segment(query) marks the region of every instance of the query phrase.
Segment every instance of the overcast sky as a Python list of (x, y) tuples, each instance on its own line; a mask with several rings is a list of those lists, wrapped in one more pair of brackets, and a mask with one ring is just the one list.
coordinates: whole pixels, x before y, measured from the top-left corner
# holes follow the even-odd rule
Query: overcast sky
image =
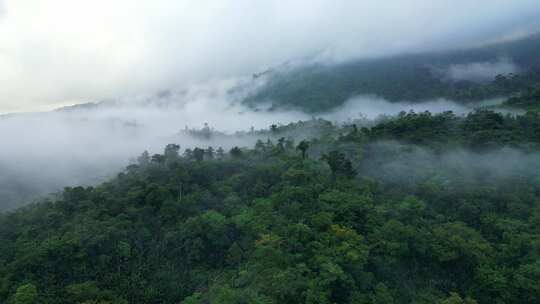
[(316, 57), (328, 60), (342, 60), (355, 57), (374, 56), (477, 44), (486, 41), (511, 38), (535, 30), (540, 19), (540, 1), (536, 0), (437, 0), (350, 1), (346, 0), (259, 0), (91, 0), (0, 0), (0, 112), (41, 110), (63, 105), (133, 94), (143, 94), (196, 81), (249, 74), (285, 61)]

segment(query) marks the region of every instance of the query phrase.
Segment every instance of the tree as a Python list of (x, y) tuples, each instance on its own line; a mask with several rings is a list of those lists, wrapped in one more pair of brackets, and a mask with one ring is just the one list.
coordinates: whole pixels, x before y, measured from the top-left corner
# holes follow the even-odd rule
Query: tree
[(98, 301), (102, 296), (102, 291), (98, 287), (95, 282), (87, 281), (88, 282), (73, 284), (66, 286), (66, 291), (71, 301), (75, 303), (83, 303), (86, 301)]
[(294, 148), (294, 139), (290, 137), (288, 137), (285, 142), (285, 149), (289, 150), (293, 150)]
[(211, 138), (212, 132), (211, 128), (210, 128), (208, 123), (204, 123), (204, 126), (201, 132), (204, 138), (209, 139)]
[(193, 150), (188, 148), (188, 149), (185, 150), (183, 154), (183, 157), (189, 160), (191, 160), (193, 157)]
[(208, 159), (214, 159), (215, 155), (215, 154), (214, 150), (212, 146), (209, 146), (205, 151), (205, 157)]
[(165, 148), (164, 152), (165, 162), (169, 163), (172, 162), (176, 161), (179, 157), (179, 154), (180, 146), (176, 144), (168, 144)]
[(347, 159), (343, 153), (335, 150), (331, 152), (322, 156), (321, 159), (327, 162), (332, 172), (333, 177), (342, 176), (348, 178), (355, 177), (356, 173), (352, 167), (352, 163)]
[(375, 304), (391, 304), (395, 303), (390, 291), (386, 286), (385, 284), (381, 283), (380, 283), (375, 286), (374, 294), (372, 297), (372, 303)]
[(234, 158), (238, 158), (242, 157), (243, 152), (242, 151), (239, 147), (234, 147), (230, 150), (229, 154)]
[(277, 153), (280, 154), (284, 152), (285, 152), (285, 139), (286, 138), (282, 137), (278, 139), (278, 142), (276, 146)]
[(37, 289), (34, 284), (28, 283), (17, 288), (14, 298), (15, 302), (15, 304), (35, 304), (37, 303), (38, 293)]
[(154, 163), (161, 164), (163, 164), (165, 161), (165, 157), (163, 155), (159, 154), (154, 154), (152, 157), (151, 161)]
[[(218, 148), (215, 155), (227, 154), (224, 160), (197, 163), (182, 159), (170, 165), (158, 165), (164, 155), (157, 155), (149, 166), (133, 165), (106, 182), (94, 187), (69, 186), (53, 197), (11, 212), (0, 213), (0, 303), (77, 303), (84, 304), (171, 303), (234, 303), (416, 303), (473, 304), (510, 303), (540, 303), (540, 264), (537, 260), (540, 246), (540, 164), (521, 153), (517, 155), (525, 170), (515, 171), (514, 162), (493, 174), (488, 170), (466, 165), (481, 158), (491, 159), (492, 152), (471, 157), (459, 152), (457, 166), (447, 157), (448, 149), (463, 146), (469, 133), (463, 125), (465, 117), (408, 113), (400, 118), (387, 118), (368, 132), (358, 131), (358, 138), (349, 137), (351, 126), (336, 126), (314, 121), (283, 126), (284, 133), (299, 134), (304, 127), (322, 126), (321, 136), (292, 149), (285, 147), (286, 156), (275, 156), (276, 146), (261, 140), (255, 149), (235, 147), (229, 153)], [(495, 143), (504, 148), (508, 142), (526, 143), (527, 151), (540, 151), (540, 115), (518, 118), (503, 116), (500, 124), (485, 126), (496, 131)], [(344, 179), (354, 174), (353, 165), (363, 169), (358, 179)], [(475, 120), (486, 119), (479, 116), (472, 120), (474, 132), (485, 129)], [(403, 143), (379, 143), (403, 135)], [(27, 291), (22, 285), (31, 282), (40, 292)], [(321, 159), (301, 160), (319, 152), (326, 153)], [(502, 157), (498, 157), (488, 166), (500, 168)], [(404, 142), (426, 138), (414, 146)], [(193, 150), (185, 150), (192, 160)]]
[(224, 149), (221, 147), (219, 147), (216, 151), (216, 155), (218, 159), (223, 159), (224, 157)]
[(469, 297), (467, 297), (464, 299), (458, 294), (454, 292), (451, 292), (449, 297), (439, 302), (441, 304), (477, 304), (477, 302)]
[(268, 138), (265, 144), (265, 152), (268, 151), (272, 151), (274, 148), (274, 143)]
[(258, 153), (262, 153), (266, 152), (266, 147), (264, 142), (260, 139), (258, 139), (256, 143), (254, 148)]
[(137, 159), (138, 164), (142, 167), (143, 167), (147, 166), (150, 162), (150, 157), (148, 151), (145, 150)]
[(297, 145), (296, 149), (301, 151), (302, 155), (302, 159), (305, 159), (306, 157), (306, 153), (309, 147), (309, 142), (305, 140), (303, 140)]
[(199, 162), (204, 160), (205, 150), (197, 147), (193, 150), (193, 157), (195, 160)]
[(540, 282), (540, 261), (536, 261), (528, 264), (524, 264), (520, 266), (515, 275), (515, 280), (514, 284), (520, 289), (522, 298), (524, 303), (538, 303), (540, 300), (540, 285), (537, 283)]

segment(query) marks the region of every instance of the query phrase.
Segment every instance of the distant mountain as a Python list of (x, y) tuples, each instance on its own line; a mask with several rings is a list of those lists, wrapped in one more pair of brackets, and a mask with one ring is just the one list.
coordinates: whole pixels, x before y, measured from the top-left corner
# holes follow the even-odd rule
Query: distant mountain
[(267, 83), (262, 88), (244, 100), (245, 103), (254, 107), (262, 103), (271, 103), (273, 108), (298, 108), (310, 112), (322, 112), (341, 105), (348, 99), (356, 95), (377, 95), (391, 101), (423, 101), (438, 98), (447, 98), (462, 102), (471, 102), (499, 96), (507, 96), (540, 83), (540, 33), (519, 40), (466, 49), (453, 50), (442, 52), (403, 55), (376, 59), (365, 59), (335, 64), (324, 64), (320, 63), (291, 67), (287, 65), (269, 70), (253, 75), (254, 80), (265, 76)]

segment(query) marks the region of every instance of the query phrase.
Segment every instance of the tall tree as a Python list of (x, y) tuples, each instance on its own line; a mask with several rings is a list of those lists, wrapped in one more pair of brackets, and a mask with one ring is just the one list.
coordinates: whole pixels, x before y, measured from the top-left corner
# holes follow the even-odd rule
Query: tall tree
[(189, 148), (188, 148), (184, 151), (183, 156), (183, 157), (189, 160), (191, 160), (193, 157), (193, 150)]
[(176, 161), (179, 157), (179, 153), (180, 147), (178, 144), (168, 144), (165, 148), (164, 153), (165, 161), (168, 162), (172, 162)]
[(17, 288), (14, 298), (14, 300), (15, 304), (37, 304), (38, 293), (37, 289), (33, 284), (29, 283), (27, 284), (21, 285), (21, 286)]
[(224, 149), (222, 147), (218, 147), (218, 149), (216, 151), (216, 155), (218, 159), (223, 159), (224, 157)]
[(240, 158), (242, 155), (243, 154), (241, 149), (238, 147), (234, 147), (230, 150), (229, 155), (230, 153), (231, 157), (236, 158)]
[(205, 150), (197, 147), (193, 149), (193, 158), (197, 161), (199, 162), (204, 160)]
[(327, 154), (325, 154), (320, 158), (325, 161), (326, 161), (330, 168), (332, 172), (333, 177), (342, 176), (348, 178), (355, 177), (356, 173), (352, 167), (351, 161), (346, 158), (344, 154), (338, 151), (334, 150)]
[(298, 145), (296, 148), (301, 151), (302, 155), (302, 159), (305, 159), (306, 157), (306, 153), (309, 147), (309, 142), (305, 140), (302, 140)]
[(137, 159), (138, 164), (143, 167), (148, 165), (149, 164), (151, 159), (150, 158), (148, 151), (145, 150)]
[(205, 157), (208, 159), (214, 159), (215, 155), (215, 154), (214, 150), (212, 146), (209, 146), (205, 151)]

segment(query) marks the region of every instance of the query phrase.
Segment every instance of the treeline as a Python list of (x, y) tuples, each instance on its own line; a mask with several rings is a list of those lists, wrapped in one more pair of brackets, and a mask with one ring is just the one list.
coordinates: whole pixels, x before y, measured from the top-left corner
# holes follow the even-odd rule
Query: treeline
[(521, 92), (516, 96), (512, 97), (505, 101), (504, 105), (514, 108), (523, 109), (530, 111), (540, 111), (540, 84), (539, 86), (531, 87)]
[(477, 110), (462, 117), (449, 112), (433, 115), (429, 112), (419, 113), (412, 112), (408, 113), (402, 112), (397, 119), (391, 119), (382, 122), (370, 129), (364, 129), (365, 133), (371, 140), (398, 140), (404, 142), (424, 145), (435, 148), (446, 149), (453, 147), (464, 147), (475, 150), (491, 149), (503, 146), (517, 147), (525, 149), (531, 148), (536, 149), (540, 141), (540, 114), (536, 112), (528, 112), (522, 115), (503, 114), (489, 110)]
[[(321, 120), (273, 127), (268, 131), (270, 139), (258, 142), (253, 148), (214, 149), (208, 147), (182, 150), (179, 145), (169, 144), (161, 154), (144, 154), (114, 179), (95, 187), (67, 187), (57, 200), (48, 200), (0, 216), (0, 303), (303, 303), (536, 303), (540, 301), (540, 164), (535, 157), (540, 137), (539, 118), (533, 113), (514, 117), (487, 111), (479, 111), (463, 117), (450, 114), (406, 113), (368, 128), (335, 125)], [(510, 149), (519, 151), (525, 166), (495, 175), (493, 170), (504, 164), (496, 161), (476, 167), (468, 154), (459, 154), (466, 166), (454, 166), (454, 151), (462, 150), (487, 158), (494, 152)], [(286, 134), (309, 126), (318, 130), (319, 136), (295, 141)], [(411, 159), (425, 160), (427, 156), (434, 158), (421, 166), (411, 165)]]

